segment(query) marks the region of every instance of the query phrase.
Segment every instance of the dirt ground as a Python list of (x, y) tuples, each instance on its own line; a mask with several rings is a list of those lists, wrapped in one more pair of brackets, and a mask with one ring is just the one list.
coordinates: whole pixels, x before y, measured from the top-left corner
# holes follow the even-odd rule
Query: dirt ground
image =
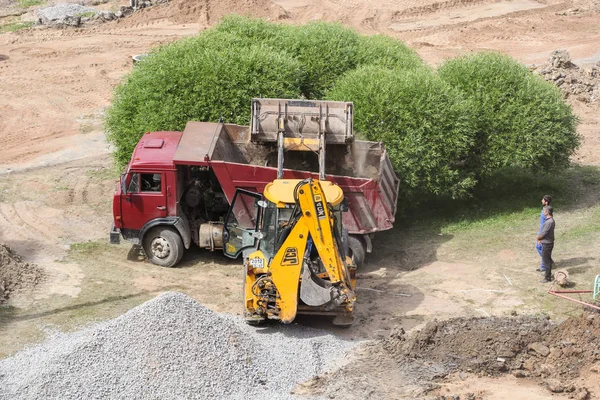
[[(453, 399), (455, 394), (448, 394), (448, 387), (441, 389), (438, 382), (443, 378), (460, 382), (467, 381), (468, 377), (490, 378), (510, 374), (517, 379), (530, 378), (539, 382), (552, 393), (567, 393), (570, 398), (585, 399), (590, 397), (590, 389), (597, 392), (598, 384), (591, 385), (579, 376), (580, 369), (595, 376), (600, 370), (600, 352), (597, 347), (597, 339), (600, 334), (600, 313), (588, 312), (578, 317), (574, 317), (559, 325), (555, 325), (546, 318), (532, 317), (459, 318), (443, 321), (434, 320), (427, 323), (424, 328), (408, 336), (402, 327), (396, 326), (386, 339), (364, 345), (358, 356), (340, 370), (317, 377), (297, 388), (295, 393), (325, 395), (329, 398), (361, 399), (372, 398), (421, 398), (425, 393), (437, 395), (436, 400)], [(490, 387), (483, 391), (472, 390), (466, 383), (467, 389), (462, 398), (473, 399), (490, 399)], [(389, 383), (385, 385), (373, 385), (360, 379), (375, 370), (379, 378)], [(508, 393), (514, 394), (513, 388), (508, 392), (506, 388), (498, 392), (494, 390), (493, 398), (507, 398)], [(352, 385), (345, 385), (350, 381), (357, 382)]]
[[(72, 329), (95, 320), (116, 316), (164, 290), (182, 290), (216, 311), (239, 313), (239, 265), (215, 253), (192, 251), (185, 255), (181, 268), (162, 270), (140, 260), (131, 245), (108, 246), (106, 239), (111, 220), (111, 198), (118, 173), (113, 171), (102, 128), (103, 111), (110, 104), (112, 90), (132, 67), (131, 55), (145, 53), (153, 47), (195, 34), (230, 12), (245, 13), (287, 23), (301, 23), (317, 19), (340, 22), (364, 33), (383, 33), (404, 40), (434, 67), (448, 57), (483, 50), (500, 50), (528, 65), (542, 65), (554, 50), (567, 49), (574, 63), (582, 67), (600, 61), (600, 4), (598, 0), (549, 1), (440, 0), (375, 0), (368, 2), (356, 0), (249, 0), (205, 1), (173, 0), (169, 3), (145, 9), (118, 21), (65, 29), (38, 27), (0, 35), (0, 134), (4, 142), (0, 150), (0, 243), (7, 244), (27, 261), (43, 268), (45, 277), (28, 296), (16, 296), (0, 310), (0, 357), (14, 353), (30, 343), (42, 340), (49, 331)], [(437, 317), (442, 321), (451, 318), (554, 313), (559, 320), (582, 312), (580, 307), (548, 299), (544, 288), (537, 285), (537, 274), (525, 268), (537, 261), (529, 243), (530, 235), (517, 230), (513, 238), (491, 243), (479, 237), (400, 228), (378, 235), (376, 248), (359, 280), (358, 324), (350, 330), (337, 333), (355, 339), (382, 339), (385, 344), (401, 327), (408, 333)], [(520, 378), (446, 369), (434, 395), (472, 394), (487, 399), (516, 398), (547, 399), (549, 391), (537, 383), (535, 373)], [(600, 101), (588, 103), (569, 98), (581, 121), (579, 130), (586, 140), (573, 160), (583, 165), (600, 165)], [(595, 247), (573, 241), (570, 247), (557, 248), (557, 258), (575, 279), (592, 276), (600, 260)], [(357, 379), (382, 383), (394, 378), (380, 371), (398, 370), (398, 359), (382, 359), (373, 373), (366, 360)], [(34, 11), (21, 10), (15, 2), (0, 0), (0, 24), (35, 19)], [(583, 206), (563, 213), (564, 227), (576, 229), (594, 213)], [(595, 396), (600, 396), (597, 373), (591, 369), (582, 374)], [(597, 183), (581, 204), (598, 206), (593, 191), (599, 191)], [(101, 8), (112, 10), (130, 2), (111, 0)], [(567, 398), (571, 394), (553, 394), (554, 399)], [(307, 390), (321, 390), (319, 381)], [(414, 392), (395, 393), (399, 396), (414, 396)], [(363, 397), (380, 398), (374, 392)], [(535, 214), (530, 222), (535, 227)]]

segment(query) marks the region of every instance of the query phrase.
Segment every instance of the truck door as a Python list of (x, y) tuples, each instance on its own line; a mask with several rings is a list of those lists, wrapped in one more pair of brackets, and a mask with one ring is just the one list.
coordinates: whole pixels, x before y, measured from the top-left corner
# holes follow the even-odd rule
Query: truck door
[(121, 194), (125, 198), (121, 201), (123, 225), (124, 229), (139, 230), (148, 222), (157, 218), (163, 218), (167, 216), (166, 178), (164, 173), (131, 172), (126, 178), (127, 189), (126, 193)]
[(225, 221), (224, 250), (225, 255), (232, 258), (236, 258), (241, 254), (243, 250), (256, 246), (261, 213), (259, 205), (262, 199), (262, 195), (241, 189), (237, 189), (235, 194)]

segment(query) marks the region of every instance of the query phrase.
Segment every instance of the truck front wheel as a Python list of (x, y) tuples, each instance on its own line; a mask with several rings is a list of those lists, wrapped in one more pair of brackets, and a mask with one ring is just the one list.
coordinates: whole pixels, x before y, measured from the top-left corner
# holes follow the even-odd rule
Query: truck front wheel
[(350, 250), (350, 254), (357, 268), (360, 269), (364, 264), (365, 257), (366, 251), (366, 247), (363, 241), (358, 237), (354, 235), (350, 235), (348, 238), (348, 246)]
[(173, 230), (173, 229), (165, 227), (155, 227), (146, 234), (143, 240), (143, 248), (149, 261), (157, 265), (165, 267), (173, 267), (180, 261), (183, 255), (184, 248), (182, 240), (178, 233)]

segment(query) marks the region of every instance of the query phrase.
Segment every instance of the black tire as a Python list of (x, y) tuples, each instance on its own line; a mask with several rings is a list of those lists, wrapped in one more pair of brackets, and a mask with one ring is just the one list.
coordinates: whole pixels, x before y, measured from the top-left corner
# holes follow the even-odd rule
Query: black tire
[(179, 234), (171, 228), (165, 227), (155, 227), (146, 234), (143, 239), (143, 248), (149, 261), (156, 265), (170, 268), (175, 266), (182, 258), (184, 250), (183, 242)]
[(366, 253), (366, 247), (363, 241), (358, 236), (352, 235), (348, 235), (348, 246), (350, 251), (350, 256), (353, 260), (357, 268), (361, 268), (364, 264), (365, 257)]

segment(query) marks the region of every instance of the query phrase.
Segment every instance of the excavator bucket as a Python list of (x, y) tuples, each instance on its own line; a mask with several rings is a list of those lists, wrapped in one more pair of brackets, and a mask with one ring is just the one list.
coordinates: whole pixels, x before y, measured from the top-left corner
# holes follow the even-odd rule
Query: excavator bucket
[(314, 151), (318, 148), (318, 139), (320, 134), (325, 135), (325, 144), (345, 144), (353, 141), (353, 103), (349, 102), (301, 100), (274, 99), (252, 99), (251, 136), (253, 142), (277, 142), (279, 132), (283, 132), (286, 142), (286, 149), (302, 150), (304, 146)]

